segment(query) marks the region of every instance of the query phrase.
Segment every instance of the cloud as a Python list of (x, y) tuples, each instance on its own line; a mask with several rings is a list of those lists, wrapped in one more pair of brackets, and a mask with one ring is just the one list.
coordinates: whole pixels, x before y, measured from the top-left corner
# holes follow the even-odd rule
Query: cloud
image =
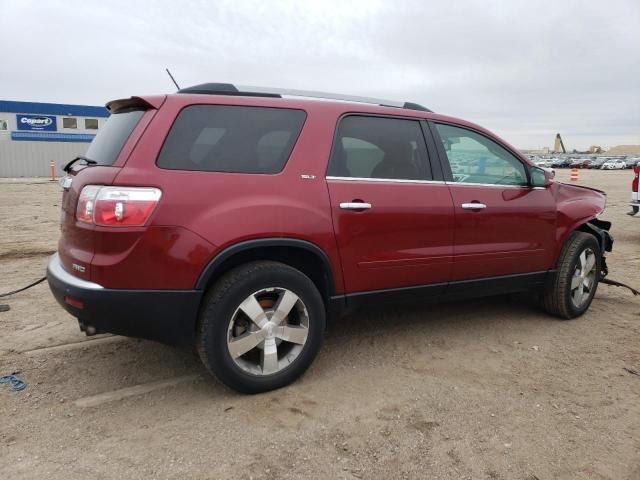
[(561, 132), (569, 148), (640, 142), (640, 63), (638, 55), (640, 48), (640, 4), (636, 0), (600, 2), (563, 1), (470, 1), (460, 2), (396, 0), (392, 1), (281, 1), (103, 2), (57, 1), (49, 2), (0, 0), (0, 23), (4, 44), (0, 54), (0, 83), (3, 99), (101, 104), (110, 99), (138, 94), (166, 93), (174, 89), (163, 68), (169, 66), (182, 86), (210, 81), (328, 91), (420, 102), (435, 110), (476, 121), (523, 148), (550, 145), (556, 132)]

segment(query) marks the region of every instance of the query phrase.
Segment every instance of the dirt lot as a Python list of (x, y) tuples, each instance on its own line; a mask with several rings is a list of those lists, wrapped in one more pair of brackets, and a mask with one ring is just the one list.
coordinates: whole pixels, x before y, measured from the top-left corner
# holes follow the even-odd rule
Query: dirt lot
[[(303, 378), (287, 389), (256, 396), (243, 396), (227, 390), (207, 375), (190, 350), (180, 350), (149, 342), (118, 337), (86, 338), (43, 285), (0, 302), (11, 305), (11, 311), (0, 314), (0, 375), (18, 371), (28, 383), (27, 389), (15, 394), (0, 384), (0, 477), (8, 479), (133, 478), (279, 478), (606, 479), (640, 479), (640, 378), (624, 368), (640, 370), (640, 301), (624, 290), (602, 285), (589, 312), (579, 320), (564, 322), (548, 317), (517, 298), (497, 298), (436, 306), (364, 311), (339, 321), (328, 333), (322, 353)], [(0, 182), (0, 293), (25, 284), (42, 275), (48, 255), (57, 248), (59, 186), (41, 181), (14, 183)], [(610, 196), (604, 218), (613, 221), (616, 244), (609, 261), (612, 278), (640, 286), (640, 221), (626, 216), (631, 172), (582, 171), (579, 183), (605, 189)], [(568, 179), (567, 170), (557, 173), (560, 180)]]

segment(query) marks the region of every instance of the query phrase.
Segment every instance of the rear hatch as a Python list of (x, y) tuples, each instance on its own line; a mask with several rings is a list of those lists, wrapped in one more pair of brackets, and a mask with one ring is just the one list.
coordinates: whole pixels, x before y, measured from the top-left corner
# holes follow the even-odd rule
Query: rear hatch
[(134, 146), (156, 111), (153, 103), (162, 104), (137, 97), (124, 100), (118, 100), (108, 104), (111, 115), (105, 124), (98, 132), (84, 156), (85, 160), (78, 160), (69, 168), (66, 176), (62, 179), (63, 193), (61, 212), (61, 235), (58, 246), (58, 250), (64, 269), (82, 279), (91, 280), (91, 262), (94, 254), (96, 230), (98, 227), (77, 221), (76, 214), (80, 193), (85, 185), (112, 185), (117, 175), (125, 163)]

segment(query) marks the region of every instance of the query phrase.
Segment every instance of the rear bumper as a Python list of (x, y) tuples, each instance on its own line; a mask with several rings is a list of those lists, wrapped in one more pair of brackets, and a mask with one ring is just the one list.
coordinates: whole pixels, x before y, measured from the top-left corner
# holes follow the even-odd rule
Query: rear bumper
[(98, 284), (80, 279), (68, 273), (63, 267), (57, 253), (51, 257), (47, 267), (47, 278), (51, 291), (58, 302), (65, 310), (78, 319), (81, 329), (89, 334), (98, 333), (110, 333), (127, 336), (155, 340), (172, 345), (193, 343), (199, 307), (203, 292), (198, 290), (131, 290), (107, 289)]

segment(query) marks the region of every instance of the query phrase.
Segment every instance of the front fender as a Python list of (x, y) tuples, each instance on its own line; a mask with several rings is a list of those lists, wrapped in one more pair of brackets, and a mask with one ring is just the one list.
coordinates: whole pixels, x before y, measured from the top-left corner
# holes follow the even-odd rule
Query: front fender
[(563, 246), (571, 233), (577, 230), (583, 230), (594, 234), (600, 243), (602, 251), (611, 251), (613, 239), (608, 231), (612, 223), (596, 219), (603, 212), (606, 205), (606, 193), (594, 189), (559, 183), (554, 183), (551, 187), (557, 206), (556, 239), (557, 249), (555, 253), (556, 264)]

